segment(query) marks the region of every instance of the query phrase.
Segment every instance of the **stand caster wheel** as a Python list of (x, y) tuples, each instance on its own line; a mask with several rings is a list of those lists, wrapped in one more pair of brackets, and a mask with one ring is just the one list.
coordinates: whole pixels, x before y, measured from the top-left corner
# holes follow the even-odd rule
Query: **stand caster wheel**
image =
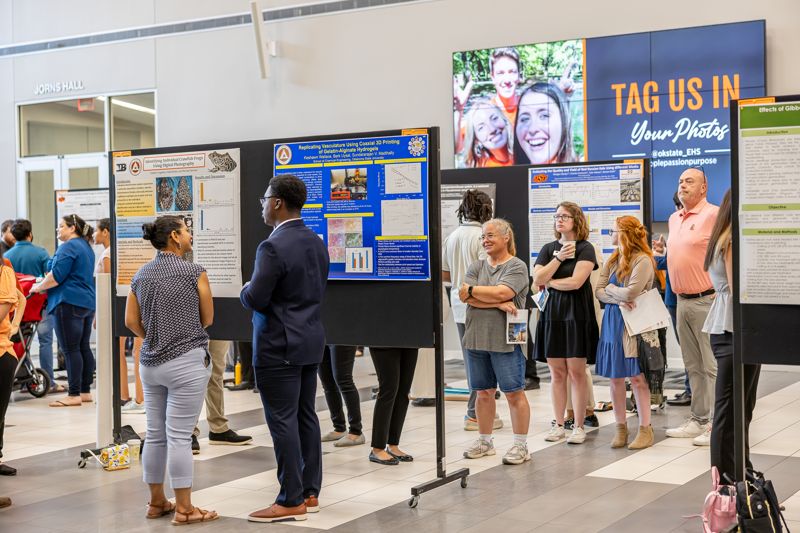
[(84, 459), (80, 459), (78, 463), (78, 467), (80, 468), (84, 468), (86, 465), (86, 460)]
[(408, 502), (409, 507), (412, 508), (416, 508), (418, 504), (419, 500), (419, 496), (413, 496)]
[(464, 478), (461, 478), (460, 484), (462, 488), (467, 488), (468, 484), (468, 482), (467, 477), (462, 477)]

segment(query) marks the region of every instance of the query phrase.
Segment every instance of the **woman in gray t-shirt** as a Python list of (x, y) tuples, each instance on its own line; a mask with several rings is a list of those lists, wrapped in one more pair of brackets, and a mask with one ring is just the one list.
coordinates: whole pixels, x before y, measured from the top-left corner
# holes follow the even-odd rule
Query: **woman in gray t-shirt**
[(468, 305), (463, 345), (467, 353), (466, 362), (469, 367), (468, 378), (470, 389), (478, 393), (476, 409), (480, 436), (464, 453), (464, 457), (472, 459), (495, 454), (491, 433), (496, 410), (495, 391), (498, 386), (508, 399), (515, 442), (503, 458), (504, 464), (521, 464), (530, 459), (527, 447), (527, 437), (530, 415), (530, 408), (525, 392), (525, 359), (519, 344), (508, 343), (507, 314), (516, 315), (525, 308), (525, 297), (528, 290), (528, 272), (525, 263), (517, 258), (513, 231), (509, 223), (502, 219), (491, 219), (483, 224), (481, 241), (488, 258), (474, 262), (469, 268), (459, 291), (459, 298)]

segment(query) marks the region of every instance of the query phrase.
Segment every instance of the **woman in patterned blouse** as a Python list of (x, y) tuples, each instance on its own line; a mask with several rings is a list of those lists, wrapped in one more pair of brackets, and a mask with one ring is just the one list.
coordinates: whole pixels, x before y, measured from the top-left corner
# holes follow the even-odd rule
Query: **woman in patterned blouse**
[[(141, 267), (132, 280), (126, 308), (125, 323), (130, 330), (143, 339), (140, 361), (140, 374), (144, 389), (147, 424), (147, 446), (142, 456), (144, 481), (149, 484), (151, 496), (147, 513), (147, 518), (158, 518), (174, 512), (173, 524), (181, 525), (218, 519), (217, 513), (194, 507), (191, 502), (191, 490), (193, 475), (191, 436), (201, 410), (211, 370), (206, 329), (213, 321), (213, 304), (208, 277), (203, 267), (185, 260), (184, 256), (192, 251), (192, 237), (182, 217), (169, 215), (160, 217), (153, 223), (143, 225), (143, 238), (151, 242), (158, 251), (153, 260)], [(176, 498), (175, 505), (167, 499), (164, 492), (164, 476), (167, 468)]]

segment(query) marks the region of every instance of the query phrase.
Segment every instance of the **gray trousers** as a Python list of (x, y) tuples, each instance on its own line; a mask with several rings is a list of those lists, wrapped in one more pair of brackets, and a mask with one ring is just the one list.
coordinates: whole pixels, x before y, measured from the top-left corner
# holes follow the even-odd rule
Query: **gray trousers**
[(716, 378), (717, 372), (717, 363), (711, 348), (709, 334), (701, 332), (715, 295), (691, 299), (682, 298), (679, 294), (677, 305), (677, 331), (686, 372), (688, 376), (692, 392), (691, 417), (701, 423), (707, 423), (713, 416), (713, 411)]
[(197, 348), (158, 366), (139, 366), (145, 397), (146, 423), (146, 443), (142, 457), (144, 482), (150, 484), (164, 483), (165, 471), (168, 470), (172, 489), (192, 487), (193, 465), (191, 445), (191, 435), (199, 417), (211, 372), (211, 366), (205, 349)]

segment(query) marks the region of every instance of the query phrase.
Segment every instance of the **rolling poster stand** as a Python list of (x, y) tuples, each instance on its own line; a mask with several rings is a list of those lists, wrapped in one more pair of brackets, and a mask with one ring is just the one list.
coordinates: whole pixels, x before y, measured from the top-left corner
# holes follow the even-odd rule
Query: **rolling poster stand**
[(800, 342), (800, 273), (797, 268), (800, 262), (800, 131), (800, 95), (733, 101), (731, 105), (732, 193), (732, 211), (734, 335), (734, 391), (735, 467), (736, 480), (743, 480), (745, 475), (744, 364), (799, 364), (798, 351)]
[[(264, 225), (259, 199), (263, 196), (271, 176), (293, 170), (291, 166), (307, 151), (286, 152), (285, 147), (311, 143), (321, 145), (331, 142), (365, 142), (377, 138), (387, 138), (386, 146), (395, 146), (399, 137), (403, 148), (407, 143), (412, 155), (419, 152), (421, 137), (427, 150), (427, 190), (421, 195), (427, 198), (425, 231), (427, 244), (428, 275), (410, 279), (346, 279), (340, 268), (337, 277), (329, 276), (323, 309), (323, 317), (328, 344), (420, 348), (433, 348), (435, 353), (437, 479), (412, 488), (409, 505), (416, 507), (420, 494), (458, 479), (466, 487), (467, 468), (447, 474), (445, 465), (444, 388), (444, 369), (441, 266), (439, 136), (439, 128), (426, 128), (285, 139), (161, 148), (111, 153), (110, 165), (112, 205), (116, 206), (123, 165), (128, 173), (132, 160), (137, 159), (144, 169), (152, 168), (153, 161), (178, 157), (190, 162), (194, 156), (200, 169), (194, 178), (195, 201), (200, 203), (197, 183), (216, 167), (233, 167), (223, 156), (229, 152), (238, 166), (239, 235), (234, 236), (240, 243), (242, 281), (251, 278), (257, 246), (269, 235), (269, 229)], [(329, 164), (319, 164), (322, 190), (331, 185), (336, 174), (324, 167), (359, 169), (358, 178), (364, 177), (362, 167), (368, 170), (367, 199), (375, 202), (369, 195), (379, 193), (378, 174), (387, 179), (383, 165), (402, 165), (392, 169), (396, 190), (405, 191), (409, 185), (401, 174), (409, 170), (406, 166), (412, 158), (391, 160), (384, 151), (367, 161), (360, 155), (347, 162), (341, 155)], [(210, 338), (246, 341), (252, 340), (251, 316), (241, 306), (238, 297), (214, 297), (216, 316), (226, 318), (209, 327)], [(112, 239), (115, 249), (112, 259), (112, 316), (115, 337), (132, 335), (124, 326), (125, 296), (116, 290), (119, 270), (119, 237), (131, 239), (134, 224), (129, 220), (120, 224), (119, 208), (112, 211)], [(120, 431), (118, 342), (114, 342), (114, 435)], [(154, 174), (154, 180), (170, 178), (174, 190), (182, 186), (178, 177), (188, 172), (167, 170)], [(328, 209), (317, 204), (305, 206), (304, 218), (314, 219), (313, 209)], [(195, 214), (193, 223), (197, 243), (202, 226), (202, 216)], [(329, 216), (315, 230), (321, 235), (329, 229)], [(345, 192), (331, 187), (331, 201)], [(297, 173), (305, 180), (308, 166), (304, 165)], [(153, 206), (147, 216), (155, 218), (157, 209)], [(361, 247), (368, 247), (365, 228)], [(386, 201), (376, 204), (383, 215)], [(354, 185), (350, 193), (364, 194)], [(309, 194), (315, 194), (314, 185), (310, 183)], [(219, 164), (209, 162), (212, 153)], [(367, 220), (363, 227), (373, 223)]]

